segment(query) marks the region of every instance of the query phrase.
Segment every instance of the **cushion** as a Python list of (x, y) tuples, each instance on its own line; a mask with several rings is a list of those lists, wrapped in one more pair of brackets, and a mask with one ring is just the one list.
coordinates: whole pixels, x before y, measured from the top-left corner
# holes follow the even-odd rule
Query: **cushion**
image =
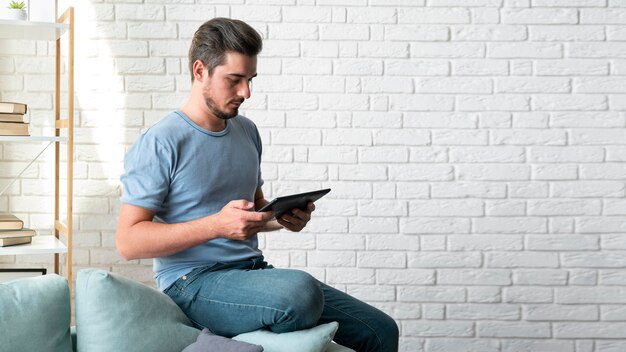
[(0, 330), (2, 334), (0, 349), (4, 351), (39, 351), (64, 352), (71, 351), (70, 326), (70, 293), (66, 279), (55, 274), (20, 279), (0, 284)]
[(355, 351), (351, 349), (333, 342), (334, 343), (329, 344), (325, 352), (355, 352)]
[(261, 346), (234, 340), (213, 334), (209, 330), (204, 328), (198, 337), (197, 341), (185, 348), (182, 352), (207, 352), (211, 351), (228, 352), (263, 352), (263, 348)]
[(266, 330), (259, 330), (234, 336), (233, 339), (263, 346), (265, 352), (291, 352), (295, 351), (302, 352), (325, 352), (330, 344), (338, 327), (338, 322), (330, 322), (330, 323), (319, 325), (313, 328), (286, 333), (276, 333)]
[(175, 303), (163, 293), (145, 285), (112, 273), (97, 269), (82, 269), (77, 276), (75, 306), (78, 351), (89, 352), (131, 351), (136, 352), (148, 351), (153, 352), (179, 352), (195, 341), (200, 333)]

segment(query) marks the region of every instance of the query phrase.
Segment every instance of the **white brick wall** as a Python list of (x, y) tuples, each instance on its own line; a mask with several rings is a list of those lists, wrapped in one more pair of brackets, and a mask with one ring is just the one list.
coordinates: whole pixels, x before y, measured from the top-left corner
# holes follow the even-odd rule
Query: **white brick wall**
[[(244, 113), (258, 124), (264, 143), (264, 191), (268, 197), (329, 186), (334, 191), (318, 203), (317, 215), (304, 234), (277, 233), (260, 236), (269, 260), (278, 265), (300, 268), (389, 312), (401, 326), (401, 351), (548, 351), (555, 352), (622, 351), (626, 349), (626, 11), (624, 0), (409, 0), (171, 1), (96, 0), (75, 2), (77, 21), (76, 67), (77, 129), (75, 201), (75, 269), (98, 266), (152, 284), (150, 260), (123, 262), (113, 246), (120, 192), (119, 180), (124, 152), (142, 130), (184, 102), (189, 88), (186, 55), (191, 35), (202, 22), (214, 16), (230, 16), (249, 21), (266, 38), (252, 97), (244, 106)], [(47, 124), (38, 121), (52, 106), (50, 69), (53, 46), (45, 43), (2, 41), (0, 45), (0, 99), (28, 101), (35, 130)], [(45, 230), (50, 217), (50, 189), (35, 180), (39, 177), (49, 180), (49, 153), (0, 199), (0, 211), (13, 211)], [(1, 183), (17, 172), (32, 149), (0, 144)], [(2, 267), (51, 266), (46, 257), (0, 257)]]

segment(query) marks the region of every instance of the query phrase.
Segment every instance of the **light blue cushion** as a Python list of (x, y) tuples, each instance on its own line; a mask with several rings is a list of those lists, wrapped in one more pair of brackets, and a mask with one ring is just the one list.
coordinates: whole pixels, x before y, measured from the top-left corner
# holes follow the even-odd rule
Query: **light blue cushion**
[(54, 274), (30, 278), (26, 278), (0, 284), (0, 329), (2, 336), (0, 350), (5, 351), (34, 351), (67, 352), (72, 350), (70, 335), (70, 296), (69, 289), (66, 279)]
[(115, 274), (97, 269), (84, 269), (78, 272), (76, 288), (76, 310), (77, 346), (79, 352), (108, 352), (112, 351), (155, 352), (179, 352), (197, 340), (200, 331), (194, 327), (177, 305), (166, 295), (150, 287)]
[(245, 342), (239, 341), (213, 334), (205, 327), (200, 334), (196, 342), (185, 348), (182, 352), (208, 352), (212, 351), (219, 352), (263, 352), (263, 347)]
[(291, 352), (295, 351), (302, 352), (325, 352), (330, 344), (338, 327), (337, 321), (325, 324), (319, 325), (313, 328), (286, 333), (276, 333), (266, 330), (259, 330), (234, 336), (233, 339), (263, 346), (265, 352)]
[(351, 349), (333, 342), (327, 348), (325, 352), (355, 352), (355, 351)]

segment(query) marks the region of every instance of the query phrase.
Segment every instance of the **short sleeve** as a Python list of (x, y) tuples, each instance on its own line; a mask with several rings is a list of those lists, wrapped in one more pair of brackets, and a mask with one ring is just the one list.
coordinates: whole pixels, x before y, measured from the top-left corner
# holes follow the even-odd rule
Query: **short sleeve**
[(253, 124), (255, 135), (255, 142), (258, 153), (258, 158), (259, 162), (258, 169), (257, 184), (257, 188), (263, 186), (264, 182), (263, 178), (262, 177), (261, 165), (262, 157), (262, 141), (259, 133), (257, 128), (255, 124)]
[(134, 205), (157, 212), (162, 209), (162, 205), (169, 191), (172, 171), (172, 166), (174, 162), (174, 153), (170, 152), (155, 138), (144, 133), (140, 137), (127, 153), (124, 162), (125, 173), (121, 177), (123, 188), (122, 202)]

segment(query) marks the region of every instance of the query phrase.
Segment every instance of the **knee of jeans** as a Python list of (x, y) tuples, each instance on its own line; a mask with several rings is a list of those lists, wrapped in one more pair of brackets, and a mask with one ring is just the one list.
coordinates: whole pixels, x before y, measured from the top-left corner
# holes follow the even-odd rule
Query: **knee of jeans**
[(285, 298), (285, 303), (286, 307), (285, 311), (291, 327), (284, 327), (291, 330), (297, 330), (310, 328), (316, 325), (322, 313), (324, 305), (324, 296), (318, 281), (309, 274), (301, 271), (294, 271), (289, 279), (292, 286)]
[(397, 324), (393, 318), (389, 317), (388, 316), (387, 328), (388, 332), (387, 335), (387, 339), (397, 347), (399, 339), (400, 332)]
[(376, 337), (370, 336), (372, 338), (380, 339), (379, 344), (382, 344), (380, 351), (382, 352), (393, 351), (398, 351), (399, 335), (399, 329), (397, 324), (394, 319), (389, 316), (385, 314), (379, 321), (376, 331)]
[(374, 319), (369, 320), (367, 324), (354, 336), (353, 336), (351, 341), (353, 345), (349, 347), (359, 351), (378, 352), (397, 352), (399, 343), (399, 328), (395, 321), (389, 316), (381, 311), (378, 311)]

